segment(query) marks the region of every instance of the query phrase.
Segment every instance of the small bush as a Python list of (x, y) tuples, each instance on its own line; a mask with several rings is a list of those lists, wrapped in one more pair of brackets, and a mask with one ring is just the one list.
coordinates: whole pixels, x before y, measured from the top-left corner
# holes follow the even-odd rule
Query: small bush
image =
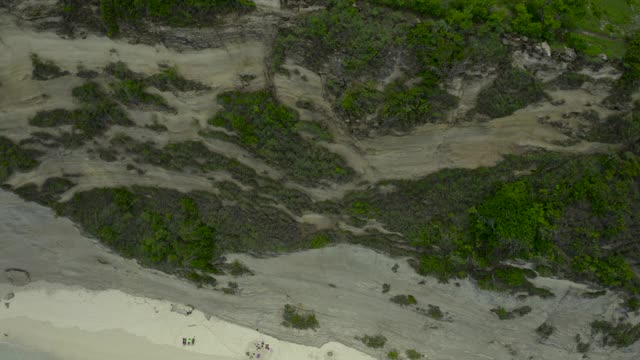
[(417, 304), (417, 302), (414, 296), (412, 295), (396, 295), (389, 300), (392, 302), (405, 306), (413, 305)]
[(434, 319), (438, 320), (442, 320), (444, 318), (444, 314), (441, 309), (437, 306), (436, 306), (429, 304), (428, 305), (427, 315)]
[(420, 353), (414, 349), (409, 349), (405, 351), (405, 353), (408, 359), (413, 360), (415, 360), (423, 358), (423, 354)]
[(530, 74), (527, 71), (512, 67), (500, 71), (498, 76), (490, 86), (480, 91), (478, 96), (476, 109), (479, 113), (487, 115), (492, 118), (504, 117), (532, 103), (539, 101), (545, 97), (541, 84)]
[(387, 358), (391, 360), (397, 360), (399, 358), (399, 354), (398, 353), (396, 349), (389, 351), (387, 354)]
[(536, 333), (544, 340), (548, 339), (553, 333), (555, 331), (555, 327), (551, 325), (546, 322), (542, 323), (537, 329), (536, 327)]
[(390, 284), (385, 283), (385, 284), (382, 285), (382, 293), (385, 294), (383, 293), (388, 293), (390, 290)]
[(245, 265), (241, 262), (237, 260), (235, 260), (229, 264), (226, 265), (225, 268), (232, 276), (254, 275), (254, 273)]
[(373, 335), (375, 336), (365, 335), (358, 340), (362, 341), (367, 347), (374, 348), (383, 348), (387, 341), (386, 337), (380, 334), (381, 335)]
[(498, 316), (500, 320), (507, 320), (514, 319), (518, 317), (521, 317), (531, 312), (532, 308), (528, 306), (522, 306), (509, 311), (502, 307), (491, 309), (491, 312), (494, 312)]
[(173, 110), (167, 103), (165, 99), (158, 95), (145, 92), (146, 87), (143, 81), (137, 80), (124, 80), (124, 81), (112, 84), (114, 92), (114, 97), (125, 104), (132, 106), (141, 105), (151, 105), (164, 110)]
[(319, 324), (314, 313), (307, 311), (303, 311), (289, 304), (285, 304), (284, 309), (283, 316), (284, 320), (281, 324), (287, 327), (291, 327), (297, 329), (311, 329), (315, 330), (319, 325)]
[(70, 74), (68, 73), (70, 72), (61, 70), (60, 67), (50, 60), (44, 60), (40, 58), (37, 54), (31, 54), (31, 59), (33, 67), (32, 74), (32, 78), (36, 80), (49, 80)]
[(37, 166), (38, 162), (35, 158), (36, 152), (26, 150), (17, 145), (7, 138), (0, 136), (0, 182), (2, 182), (8, 178), (15, 170), (24, 171), (31, 169)]
[(634, 312), (640, 310), (640, 297), (630, 297), (625, 300), (625, 301), (622, 306), (628, 311)]
[(310, 248), (315, 249), (320, 249), (325, 247), (331, 243), (331, 239), (325, 234), (316, 234), (311, 240)]

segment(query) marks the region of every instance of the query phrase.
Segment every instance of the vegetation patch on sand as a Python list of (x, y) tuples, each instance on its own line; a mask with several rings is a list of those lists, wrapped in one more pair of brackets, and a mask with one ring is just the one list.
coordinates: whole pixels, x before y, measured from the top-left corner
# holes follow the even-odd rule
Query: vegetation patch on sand
[(320, 326), (313, 311), (303, 310), (298, 307), (288, 304), (284, 305), (283, 317), (284, 319), (282, 323), (285, 326), (303, 330), (310, 329), (314, 330)]
[(33, 53), (31, 55), (31, 60), (33, 68), (32, 73), (32, 78), (36, 80), (49, 80), (67, 75), (70, 73), (68, 71), (64, 71), (56, 64), (52, 60), (44, 59), (40, 58), (37, 54)]
[(285, 171), (292, 179), (308, 183), (314, 183), (323, 179), (341, 182), (348, 180), (353, 176), (353, 170), (349, 168), (341, 157), (324, 148), (302, 138), (296, 130), (296, 126), (299, 122), (297, 114), (292, 110), (278, 103), (268, 91), (260, 91), (252, 93), (232, 92), (224, 93), (218, 96), (218, 100), (224, 108), (208, 121), (211, 125), (223, 127), (237, 132), (239, 143), (262, 158)]
[(16, 144), (6, 137), (0, 136), (0, 182), (4, 182), (14, 171), (26, 171), (35, 167), (40, 163), (35, 159), (39, 154), (38, 152), (31, 150), (27, 150)]

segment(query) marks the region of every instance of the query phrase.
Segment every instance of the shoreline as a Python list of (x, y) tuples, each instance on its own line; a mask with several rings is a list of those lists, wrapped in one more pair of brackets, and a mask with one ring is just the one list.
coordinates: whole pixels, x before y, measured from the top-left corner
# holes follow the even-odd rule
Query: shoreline
[[(1, 301), (10, 305), (0, 307), (0, 334), (9, 334), (2, 339), (8, 343), (48, 354), (61, 359), (111, 359), (115, 358), (160, 359), (212, 359), (221, 360), (250, 359), (246, 354), (255, 352), (255, 344), (263, 341), (270, 346), (271, 351), (262, 350), (261, 359), (271, 360), (288, 359), (337, 359), (370, 360), (368, 355), (334, 342), (327, 343), (319, 348), (285, 342), (251, 329), (225, 321), (197, 310), (186, 316), (172, 311), (172, 302), (133, 296), (117, 290), (93, 291), (79, 287), (48, 283), (40, 281), (21, 287), (0, 283), (0, 294), (4, 296), (9, 293), (16, 295), (11, 299)], [(182, 337), (195, 337), (198, 341), (193, 345), (182, 346)]]

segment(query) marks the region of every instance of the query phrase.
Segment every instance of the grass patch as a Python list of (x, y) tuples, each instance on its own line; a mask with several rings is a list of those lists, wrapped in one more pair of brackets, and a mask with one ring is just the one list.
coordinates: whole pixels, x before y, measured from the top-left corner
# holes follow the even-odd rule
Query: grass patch
[(39, 163), (35, 158), (40, 154), (35, 151), (25, 149), (16, 144), (6, 137), (0, 136), (0, 182), (3, 182), (11, 176), (16, 171), (26, 171), (35, 168)]
[(211, 125), (224, 127), (238, 133), (238, 141), (243, 145), (260, 157), (284, 170), (291, 178), (307, 183), (313, 183), (323, 179), (337, 181), (346, 181), (352, 177), (353, 172), (339, 156), (302, 138), (295, 130), (299, 121), (296, 113), (290, 109), (280, 104), (266, 90), (250, 93), (230, 92), (219, 95), (218, 99), (224, 109), (208, 121)]
[(366, 334), (362, 337), (357, 339), (364, 343), (367, 347), (374, 348), (383, 348), (387, 341), (386, 337), (380, 334), (376, 335), (366, 335)]
[(537, 329), (536, 327), (536, 332), (540, 337), (541, 339), (545, 340), (547, 339), (555, 332), (556, 328), (545, 321), (543, 324), (541, 324)]
[(476, 111), (492, 118), (504, 117), (511, 114), (517, 110), (523, 108), (532, 103), (542, 100), (545, 96), (541, 85), (535, 77), (524, 70), (513, 67), (508, 67), (498, 72), (498, 76), (493, 83), (486, 88), (482, 89), (478, 95)]
[(32, 73), (32, 78), (36, 80), (49, 80), (67, 75), (70, 73), (68, 71), (64, 71), (56, 64), (52, 61), (47, 59), (43, 59), (33, 52), (30, 56), (33, 68)]
[(399, 354), (397, 350), (394, 349), (394, 350), (389, 351), (387, 354), (387, 358), (391, 360), (397, 360), (399, 358)]
[(310, 329), (314, 330), (319, 327), (319, 324), (314, 313), (309, 311), (303, 310), (287, 303), (284, 307), (283, 316), (284, 320), (281, 324), (285, 326), (303, 330)]

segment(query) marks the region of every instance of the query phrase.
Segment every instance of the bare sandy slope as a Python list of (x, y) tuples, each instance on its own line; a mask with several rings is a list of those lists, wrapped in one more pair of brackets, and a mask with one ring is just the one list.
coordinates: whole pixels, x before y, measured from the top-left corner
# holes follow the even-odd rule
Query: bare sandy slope
[[(466, 280), (458, 286), (439, 284), (433, 279), (426, 279), (424, 286), (417, 283), (423, 279), (410, 270), (404, 259), (393, 259), (370, 250), (352, 246), (340, 246), (265, 259), (236, 256), (256, 272), (255, 276), (232, 279), (219, 276), (219, 282), (236, 281), (242, 290), (236, 297), (209, 289), (200, 289), (156, 271), (141, 268), (135, 263), (112, 254), (94, 241), (81, 236), (68, 220), (54, 217), (50, 210), (32, 203), (26, 203), (9, 193), (0, 192), (0, 263), (4, 268), (15, 267), (29, 271), (33, 280), (60, 283), (95, 290), (118, 289), (128, 294), (179, 303), (188, 303), (205, 313), (248, 327), (282, 340), (318, 346), (330, 341), (337, 341), (377, 356), (383, 352), (366, 348), (353, 337), (382, 332), (389, 340), (387, 348), (415, 348), (435, 359), (531, 359), (580, 359), (582, 355), (575, 352), (575, 334), (580, 333), (585, 340), (589, 338), (589, 323), (595, 319), (612, 319), (621, 316), (617, 309), (620, 300), (614, 293), (595, 299), (585, 299), (580, 296), (585, 290), (585, 286), (565, 281), (541, 279), (541, 284), (555, 292), (557, 296), (549, 301), (536, 298), (519, 301), (513, 297), (479, 290)], [(280, 326), (282, 308), (285, 303), (296, 304), (316, 311), (320, 326), (317, 332), (291, 330)], [(414, 294), (420, 306), (435, 305), (447, 313), (451, 321), (438, 321), (388, 302), (394, 294)], [(501, 322), (489, 309), (498, 306), (512, 307), (529, 304), (534, 310), (523, 318)], [(602, 349), (594, 345), (589, 355), (591, 359), (633, 359), (640, 349), (640, 343), (625, 351)], [(534, 331), (543, 321), (548, 321), (558, 329), (549, 340), (541, 343)], [(381, 294), (382, 283), (391, 284), (391, 293)], [(397, 273), (390, 271), (395, 262), (401, 265)], [(518, 356), (508, 355), (515, 350)]]

